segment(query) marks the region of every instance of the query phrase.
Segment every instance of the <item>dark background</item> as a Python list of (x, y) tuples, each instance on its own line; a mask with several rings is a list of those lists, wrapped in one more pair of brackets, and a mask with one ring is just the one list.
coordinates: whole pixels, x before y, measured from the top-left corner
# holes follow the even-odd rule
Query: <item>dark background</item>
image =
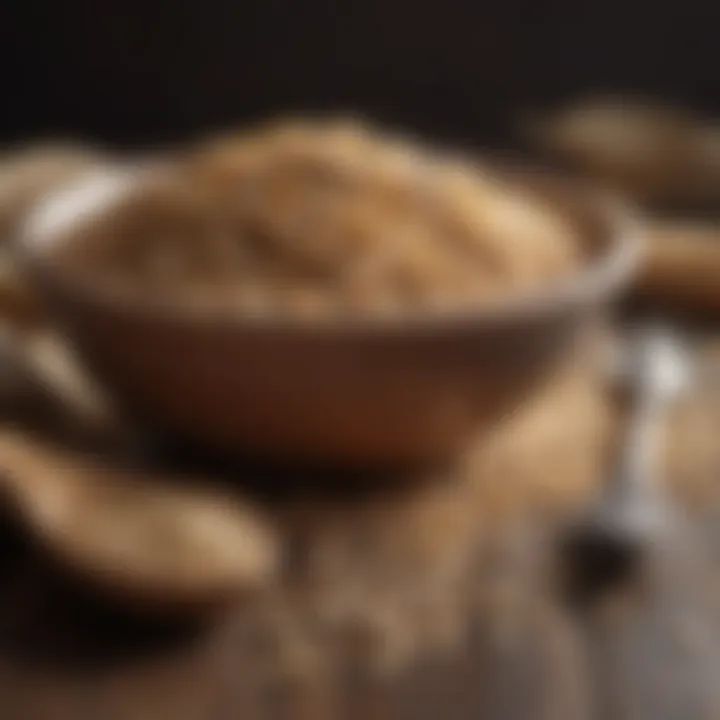
[(497, 143), (509, 141), (511, 121), (520, 113), (590, 92), (633, 92), (683, 103), (713, 114), (720, 109), (719, 59), (720, 7), (719, 2), (595, 2), (569, 1), (484, 2), (480, 0), (371, 0), (357, 1), (285, 0), (0, 0), (0, 71), (6, 99), (0, 115), (0, 139), (8, 141), (40, 135), (78, 135), (124, 145), (169, 141), (287, 109), (351, 109), (442, 137)]

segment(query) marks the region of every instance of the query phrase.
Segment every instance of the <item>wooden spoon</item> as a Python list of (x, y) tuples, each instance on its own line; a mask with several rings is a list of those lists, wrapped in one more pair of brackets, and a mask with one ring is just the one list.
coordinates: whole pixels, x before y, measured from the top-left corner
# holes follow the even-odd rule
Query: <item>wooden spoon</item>
[(176, 478), (142, 475), (52, 445), (20, 432), (3, 431), (0, 437), (0, 466), (4, 489), (21, 518), (51, 556), (86, 583), (111, 594), (112, 598), (151, 608), (213, 606), (264, 586), (272, 580), (279, 554), (274, 532), (254, 508), (234, 495), (211, 487), (206, 481), (192, 483)]

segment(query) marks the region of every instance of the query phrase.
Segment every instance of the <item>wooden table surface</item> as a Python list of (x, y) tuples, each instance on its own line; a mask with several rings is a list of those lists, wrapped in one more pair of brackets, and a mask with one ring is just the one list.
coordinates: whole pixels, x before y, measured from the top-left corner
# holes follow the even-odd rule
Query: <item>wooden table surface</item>
[(712, 484), (716, 468), (706, 466), (693, 475), (692, 502), (678, 504), (683, 516), (672, 538), (654, 548), (644, 573), (608, 598), (590, 606), (571, 605), (554, 579), (555, 556), (545, 543), (523, 543), (503, 566), (508, 586), (516, 589), (492, 614), (476, 613), (462, 643), (451, 652), (422, 655), (401, 672), (360, 677), (351, 671), (321, 688), (307, 682), (258, 681), (264, 651), (247, 640), (247, 613), (235, 611), (207, 625), (187, 627), (135, 619), (97, 605), (68, 585), (9, 522), (2, 539), (2, 591), (0, 599), (0, 710), (3, 720), (222, 720), (236, 718), (346, 718), (408, 719), (579, 720), (701, 720), (720, 717), (720, 534)]

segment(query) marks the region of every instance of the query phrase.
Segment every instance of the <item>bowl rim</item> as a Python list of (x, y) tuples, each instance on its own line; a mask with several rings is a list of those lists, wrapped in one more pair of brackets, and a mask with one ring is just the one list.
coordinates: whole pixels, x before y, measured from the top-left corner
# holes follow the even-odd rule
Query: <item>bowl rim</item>
[[(445, 329), (505, 324), (562, 313), (567, 309), (611, 298), (628, 283), (639, 265), (644, 245), (640, 225), (630, 206), (611, 193), (553, 174), (542, 173), (543, 180), (568, 196), (583, 200), (601, 222), (606, 241), (598, 255), (564, 277), (524, 292), (514, 292), (497, 300), (392, 315), (352, 314), (333, 316), (316, 320), (288, 315), (255, 315), (209, 305), (183, 305), (121, 292), (55, 261), (49, 247), (63, 239), (84, 221), (105, 212), (137, 186), (137, 182), (166, 167), (168, 163), (118, 163), (90, 172), (44, 196), (29, 213), (19, 231), (15, 247), (19, 260), (38, 283), (40, 292), (51, 290), (54, 298), (60, 292), (65, 296), (116, 312), (177, 324), (319, 334), (363, 332), (438, 331)], [(521, 178), (532, 178), (539, 170), (531, 166), (511, 169)]]

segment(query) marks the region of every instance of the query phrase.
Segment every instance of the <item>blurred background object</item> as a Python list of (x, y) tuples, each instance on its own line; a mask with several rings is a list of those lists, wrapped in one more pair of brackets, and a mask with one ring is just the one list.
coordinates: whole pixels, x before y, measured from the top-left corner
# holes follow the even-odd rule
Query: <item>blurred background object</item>
[(28, 142), (0, 153), (0, 311), (2, 315), (26, 326), (37, 323), (42, 315), (40, 303), (21, 272), (14, 251), (13, 242), (20, 229), (26, 214), (35, 203), (47, 193), (97, 167), (103, 162), (101, 154), (93, 149), (75, 142), (42, 141)]
[(720, 225), (707, 220), (696, 222), (682, 220), (678, 221), (657, 221), (649, 223), (646, 231), (648, 252), (643, 271), (638, 280), (638, 294), (668, 308), (679, 307), (704, 313), (716, 313), (720, 305), (720, 293), (718, 289), (720, 274)]
[(720, 192), (720, 128), (703, 121), (682, 108), (630, 97), (591, 98), (530, 120), (524, 129), (529, 141), (550, 158), (558, 160), (570, 168), (617, 189), (638, 201), (656, 209), (665, 209), (669, 206), (700, 206), (717, 200)]
[(0, 234), (5, 237), (15, 231), (24, 211), (37, 198), (62, 183), (71, 180), (100, 162), (98, 154), (89, 148), (74, 142), (45, 141), (36, 141), (11, 149), (0, 156), (2, 163), (0, 167)]

